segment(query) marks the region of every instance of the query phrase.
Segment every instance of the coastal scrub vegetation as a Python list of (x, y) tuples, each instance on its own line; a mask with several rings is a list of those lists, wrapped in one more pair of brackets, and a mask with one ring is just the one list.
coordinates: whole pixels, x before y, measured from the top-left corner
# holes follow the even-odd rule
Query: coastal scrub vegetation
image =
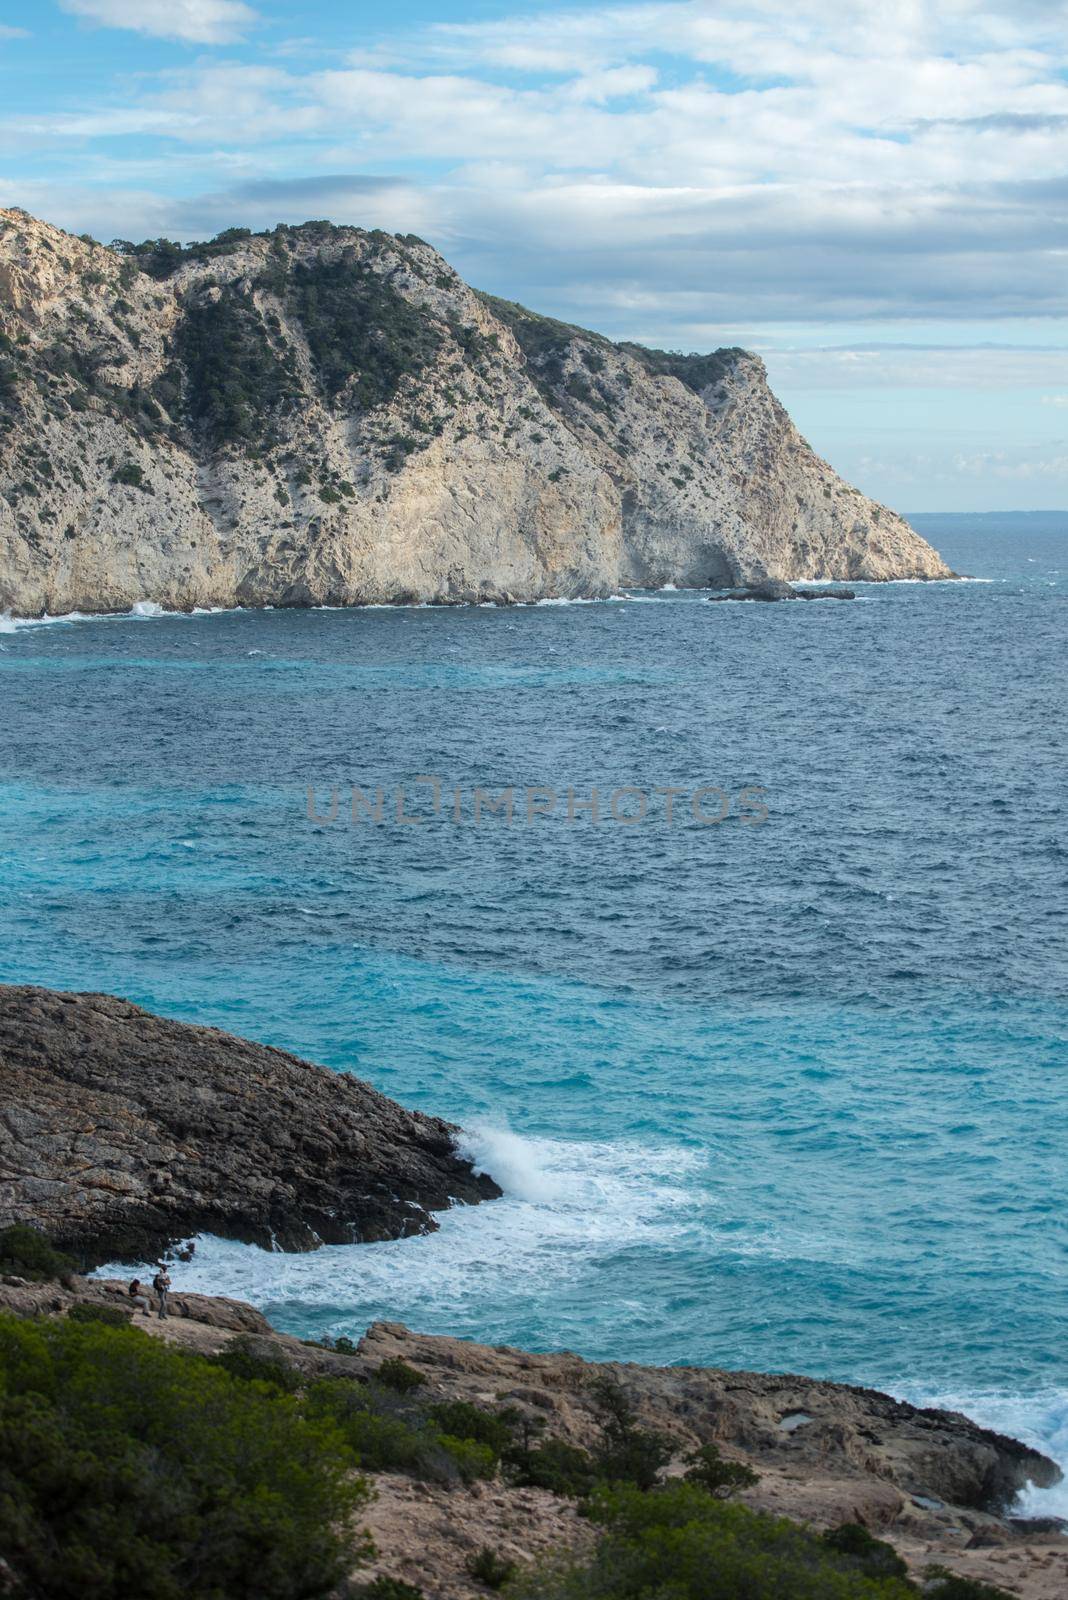
[(187, 307), (178, 329), (177, 353), (186, 371), (185, 405), (192, 423), (201, 427), (215, 444), (256, 443), (270, 436), (273, 415), (284, 405), (297, 401), (301, 390), (292, 354), (274, 347), (249, 291), (233, 283)]
[[(619, 350), (635, 359), (651, 374), (674, 376), (696, 393), (725, 378), (746, 352), (739, 347), (727, 347), (706, 354), (663, 350), (626, 342), (615, 345), (603, 335), (534, 312), (519, 304), (482, 292), (479, 297), (512, 332), (528, 360), (537, 369), (538, 375), (552, 385), (564, 385), (573, 397), (593, 404), (599, 397), (587, 380), (565, 375), (565, 358), (578, 341), (578, 354), (588, 372), (596, 376), (605, 366), (603, 351)], [(604, 409), (604, 399), (601, 395), (598, 409)]]
[[(918, 1587), (893, 1548), (853, 1523), (822, 1534), (728, 1499), (756, 1476), (707, 1445), (692, 1455), (686, 1480), (662, 1476), (671, 1448), (667, 1437), (641, 1427), (625, 1390), (607, 1376), (590, 1385), (600, 1430), (589, 1451), (551, 1436), (517, 1409), (426, 1398), (426, 1382), (396, 1383), (401, 1361), (370, 1379), (306, 1376), (264, 1337), (238, 1336), (213, 1358), (164, 1344), (128, 1324), (126, 1308), (86, 1304), (59, 1320), (23, 1320), (0, 1313), (0, 1554), (19, 1594), (59, 1600), (108, 1600), (145, 1591), (165, 1600), (324, 1600), (341, 1582), (354, 1600), (419, 1600), (419, 1591), (390, 1577), (361, 1583), (350, 1575), (371, 1552), (358, 1520), (370, 1494), (365, 1474), (391, 1470), (448, 1487), (496, 1477), (576, 1498), (601, 1537), (590, 1557), (562, 1557), (521, 1573), (490, 1548), (471, 1558), (472, 1577), (519, 1600), (820, 1600), (1008, 1600), (998, 1589), (937, 1571)], [(34, 1229), (7, 1229), (0, 1236), (2, 1259), (39, 1273), (52, 1273)]]
[(161, 237), (136, 243), (122, 239), (112, 241), (111, 249), (128, 259), (148, 275), (159, 281), (165, 280), (187, 262), (193, 260), (200, 262), (233, 253), (253, 236), (249, 228), (233, 227), (222, 231), (210, 241), (195, 241), (183, 246), (180, 242)]
[(24, 1321), (0, 1315), (0, 1548), (17, 1593), (57, 1600), (111, 1600), (120, 1595), (151, 1594), (158, 1600), (307, 1600), (326, 1595), (367, 1551), (355, 1521), (369, 1494), (344, 1437), (333, 1420), (257, 1379), (244, 1380), (201, 1356), (166, 1345), (137, 1330), (84, 1321)]
[(76, 1270), (73, 1259), (57, 1250), (43, 1233), (25, 1224), (17, 1224), (0, 1229), (0, 1273), (14, 1275), (32, 1281), (47, 1281), (67, 1278)]
[(576, 339), (611, 349), (611, 343), (607, 338), (563, 321), (539, 314), (518, 303), (479, 291), (479, 297), (500, 321), (509, 327), (527, 358), (537, 364), (562, 369), (563, 358)]
[(351, 384), (353, 396), (361, 408), (368, 411), (387, 403), (396, 394), (405, 376), (418, 376), (435, 358), (441, 346), (441, 332), (430, 318), (398, 292), (353, 251), (344, 251), (339, 258), (295, 263), (288, 277), (287, 302), (302, 326), (320, 382), (331, 401)]
[(272, 230), (253, 231), (245, 227), (228, 227), (207, 241), (192, 241), (186, 244), (163, 237), (145, 240), (138, 243), (119, 238), (112, 241), (110, 248), (147, 275), (159, 281), (169, 278), (182, 266), (190, 262), (201, 263), (236, 253), (251, 239), (268, 238), (279, 245), (291, 236), (303, 236), (316, 242), (327, 242), (343, 230), (327, 220), (307, 222), (298, 226), (279, 224)]
[(904, 1566), (889, 1547), (874, 1539), (863, 1548), (843, 1548), (792, 1521), (721, 1500), (698, 1485), (675, 1480), (646, 1493), (631, 1485), (600, 1488), (589, 1501), (589, 1516), (604, 1532), (592, 1556), (584, 1561), (563, 1560), (543, 1565), (517, 1578), (507, 1591), (512, 1600), (648, 1600), (653, 1595), (678, 1600), (915, 1600), (920, 1593), (943, 1600), (1009, 1600), (995, 1590), (973, 1586), (919, 1589), (902, 1575)]
[(739, 359), (747, 353), (739, 347), (725, 347), (706, 354), (661, 350), (627, 342), (620, 345), (620, 349), (640, 362), (650, 374), (672, 376), (697, 393), (719, 382), (731, 372)]

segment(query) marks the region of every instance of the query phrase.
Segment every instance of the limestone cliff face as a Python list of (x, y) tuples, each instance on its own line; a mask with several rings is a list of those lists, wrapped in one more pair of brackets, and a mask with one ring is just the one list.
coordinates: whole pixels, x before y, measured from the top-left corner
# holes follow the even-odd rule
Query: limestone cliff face
[(730, 585), (764, 578), (882, 579), (950, 576), (939, 556), (900, 518), (843, 483), (808, 447), (768, 388), (762, 362), (740, 349), (684, 358), (609, 341), (472, 291), (431, 247), (415, 238), (312, 223), (259, 236), (227, 235), (207, 247), (119, 253), (11, 210), (0, 210), (0, 607), (23, 615), (126, 609), (142, 599), (172, 607), (526, 599), (604, 595), (621, 586)]

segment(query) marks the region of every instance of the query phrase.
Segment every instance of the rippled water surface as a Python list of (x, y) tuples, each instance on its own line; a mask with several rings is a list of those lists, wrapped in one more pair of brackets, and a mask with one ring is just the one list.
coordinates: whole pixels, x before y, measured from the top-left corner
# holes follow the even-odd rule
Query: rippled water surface
[[(357, 1333), (377, 1314), (436, 1331), (648, 1361), (697, 1361), (812, 1372), (952, 1401), (1067, 1455), (1063, 1213), (1068, 1156), (1064, 804), (1068, 519), (1065, 527), (953, 525), (938, 541), (950, 562), (985, 582), (862, 587), (854, 604), (708, 605), (694, 592), (520, 609), (327, 611), (106, 619), (2, 630), (2, 977), (118, 992), (173, 1016), (219, 1024), (360, 1074), (396, 1097), (461, 1121), (475, 1152), (508, 1188), (502, 1203), (448, 1214), (433, 1238), (287, 1257), (207, 1240), (179, 1283), (247, 1295), (297, 1332)], [(763, 788), (768, 821), (694, 822), (687, 795), (701, 786)], [(649, 815), (630, 826), (565, 810), (595, 787), (648, 793)], [(383, 822), (345, 820), (351, 784), (386, 792)], [(516, 789), (516, 814), (472, 816), (474, 786)], [(555, 813), (525, 822), (526, 786), (557, 790)], [(306, 785), (326, 815), (331, 784), (344, 790), (336, 823), (307, 820)], [(426, 774), (462, 791), (431, 816)], [(425, 821), (397, 823), (396, 786)], [(683, 789), (669, 824), (659, 786)]]

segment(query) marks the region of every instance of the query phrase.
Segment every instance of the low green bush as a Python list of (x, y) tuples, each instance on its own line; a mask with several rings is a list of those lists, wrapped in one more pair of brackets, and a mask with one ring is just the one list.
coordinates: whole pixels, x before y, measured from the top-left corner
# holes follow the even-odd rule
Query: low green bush
[(144, 1594), (161, 1600), (309, 1600), (328, 1595), (368, 1552), (355, 1520), (369, 1493), (338, 1430), (329, 1419), (310, 1417), (297, 1397), (234, 1377), (218, 1363), (166, 1344), (132, 1328), (69, 1320), (31, 1321), (0, 1315), (0, 1544), (12, 1593), (52, 1600), (108, 1600)]
[(825, 1544), (839, 1554), (849, 1559), (863, 1572), (872, 1577), (888, 1576), (907, 1577), (908, 1571), (907, 1564), (891, 1545), (874, 1537), (865, 1527), (856, 1523), (847, 1523), (823, 1533), (822, 1537)]
[(401, 1580), (386, 1576), (380, 1576), (368, 1584), (347, 1591), (348, 1600), (425, 1600), (423, 1591)]
[(488, 1447), (498, 1460), (512, 1443), (514, 1427), (518, 1415), (514, 1412), (490, 1412), (463, 1400), (434, 1404), (428, 1414), (443, 1433), (459, 1439), (476, 1441)]
[(401, 1394), (408, 1393), (426, 1384), (427, 1380), (425, 1375), (398, 1357), (389, 1357), (382, 1361), (377, 1371), (377, 1381)]
[(71, 1258), (55, 1249), (45, 1235), (30, 1226), (18, 1224), (0, 1230), (0, 1273), (20, 1276), (33, 1281), (44, 1281), (67, 1278), (75, 1271), (75, 1263)]
[(455, 1467), (458, 1476), (465, 1483), (490, 1479), (495, 1476), (499, 1463), (499, 1458), (489, 1445), (467, 1438), (458, 1438), (443, 1433), (437, 1443)]
[(686, 1480), (721, 1498), (726, 1498), (743, 1489), (754, 1487), (759, 1481), (759, 1475), (746, 1464), (725, 1460), (714, 1443), (709, 1443), (700, 1447), (690, 1455), (688, 1469), (685, 1475)]
[(84, 1302), (79, 1302), (71, 1305), (67, 1313), (68, 1320), (79, 1322), (92, 1322), (114, 1327), (128, 1326), (132, 1319), (132, 1312), (124, 1307)]
[(294, 1393), (301, 1385), (300, 1373), (277, 1351), (248, 1335), (238, 1335), (227, 1344), (221, 1352), (212, 1359), (232, 1376), (247, 1382), (257, 1381), (266, 1384), (282, 1393)]
[(123, 485), (134, 487), (150, 493), (152, 492), (151, 485), (146, 482), (142, 467), (135, 462), (126, 462), (116, 468), (112, 475), (112, 482)]
[(672, 1442), (663, 1434), (639, 1427), (632, 1402), (617, 1382), (605, 1375), (595, 1380), (591, 1387), (592, 1397), (603, 1428), (603, 1440), (594, 1457), (598, 1476), (610, 1482), (635, 1484), (639, 1489), (650, 1490), (657, 1482), (661, 1471), (673, 1454)]
[(696, 1600), (915, 1600), (916, 1589), (898, 1576), (870, 1577), (800, 1524), (717, 1499), (696, 1485), (678, 1481), (648, 1493), (628, 1484), (597, 1491), (590, 1502), (590, 1517), (605, 1530), (601, 1541), (590, 1559), (545, 1565), (516, 1578), (508, 1593), (517, 1600)]
[(517, 1572), (516, 1563), (501, 1556), (491, 1548), (485, 1546), (467, 1562), (467, 1569), (471, 1576), (492, 1590), (501, 1590)]
[(942, 1568), (934, 1568), (927, 1575), (934, 1582), (925, 1584), (922, 1592), (925, 1600), (1014, 1600), (1013, 1596), (1001, 1588), (976, 1580), (953, 1574)]
[(513, 1481), (521, 1486), (542, 1488), (563, 1497), (580, 1498), (590, 1493), (596, 1480), (596, 1467), (589, 1453), (558, 1438), (550, 1437), (536, 1444), (510, 1449), (505, 1456)]

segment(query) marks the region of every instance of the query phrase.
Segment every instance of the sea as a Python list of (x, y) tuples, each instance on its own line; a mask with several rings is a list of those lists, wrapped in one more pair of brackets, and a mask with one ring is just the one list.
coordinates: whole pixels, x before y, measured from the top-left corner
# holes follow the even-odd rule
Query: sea
[[(175, 1287), (240, 1296), (301, 1337), (358, 1336), (375, 1317), (464, 1338), (646, 1363), (692, 1363), (827, 1376), (958, 1409), (1068, 1461), (1068, 1320), (1064, 1221), (1068, 1172), (1068, 834), (1064, 814), (1068, 708), (1068, 514), (914, 519), (967, 582), (860, 584), (854, 603), (709, 604), (701, 591), (626, 592), (598, 602), (515, 607), (274, 610), (167, 616), (148, 598), (127, 616), (0, 622), (0, 979), (120, 994), (168, 1016), (216, 1025), (294, 1051), (461, 1125), (466, 1149), (506, 1190), (500, 1202), (449, 1210), (432, 1236), (291, 1255), (204, 1237)], [(1028, 1509), (1068, 1513), (1065, 1487), (1027, 1496)]]

